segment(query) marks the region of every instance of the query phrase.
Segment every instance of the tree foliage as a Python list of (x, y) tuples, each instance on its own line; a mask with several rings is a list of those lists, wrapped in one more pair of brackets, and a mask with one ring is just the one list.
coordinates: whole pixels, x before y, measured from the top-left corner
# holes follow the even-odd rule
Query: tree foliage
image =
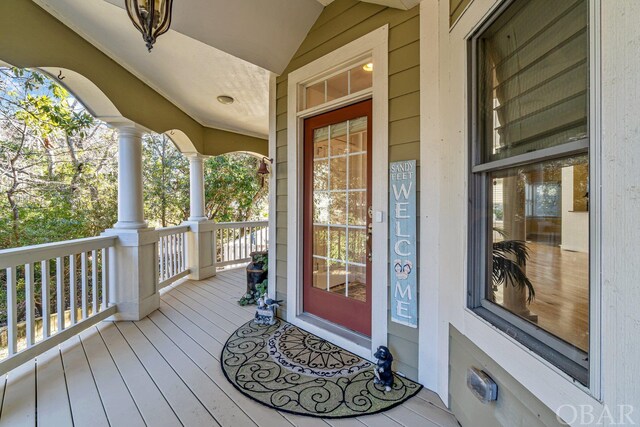
[[(111, 227), (117, 220), (117, 131), (91, 115), (82, 104), (52, 78), (33, 70), (0, 67), (0, 249), (94, 236)], [(189, 217), (189, 162), (165, 135), (149, 134), (143, 138), (143, 171), (145, 216), (151, 226), (162, 227), (179, 224)], [(208, 158), (205, 164), (206, 206), (208, 218), (218, 222), (255, 220), (266, 216), (268, 191), (256, 174), (258, 162), (254, 156), (240, 153)], [(6, 285), (5, 272), (0, 270), (0, 326), (6, 321)], [(19, 320), (24, 316), (24, 279), (19, 277), (17, 283)], [(41, 314), (39, 294), (40, 272), (36, 265), (36, 316)], [(52, 289), (52, 308), (55, 312), (55, 289)], [(49, 274), (55, 274), (53, 262)], [(23, 277), (24, 269), (18, 274)]]

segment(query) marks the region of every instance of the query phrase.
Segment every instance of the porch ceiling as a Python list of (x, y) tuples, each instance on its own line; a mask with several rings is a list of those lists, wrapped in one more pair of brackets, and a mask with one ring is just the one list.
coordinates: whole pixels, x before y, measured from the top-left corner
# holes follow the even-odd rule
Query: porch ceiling
[[(410, 9), (414, 7), (419, 4), (421, 0), (361, 0), (364, 2), (372, 3), (394, 8), (406, 10)], [(324, 6), (331, 4), (335, 0), (316, 0)]]
[[(322, 5), (314, 0), (269, 0), (244, 0), (239, 3), (226, 0), (194, 0), (174, 2), (174, 14), (171, 30), (159, 38), (152, 52), (148, 53), (140, 35), (131, 23), (124, 8), (124, 0), (32, 0), (203, 125), (259, 137), (266, 137), (268, 133), (268, 93), (270, 72), (281, 73), (322, 10)], [(216, 97), (223, 94), (233, 96), (237, 101), (230, 105), (217, 103)]]

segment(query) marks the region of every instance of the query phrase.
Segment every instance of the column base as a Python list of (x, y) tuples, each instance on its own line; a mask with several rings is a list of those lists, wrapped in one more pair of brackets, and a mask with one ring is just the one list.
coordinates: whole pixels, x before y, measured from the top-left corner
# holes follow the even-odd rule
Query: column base
[(132, 229), (113, 228), (104, 231), (103, 235), (117, 236), (116, 245), (109, 249), (110, 260), (109, 265), (109, 303), (117, 306), (118, 311), (111, 320), (140, 320), (159, 308), (160, 298), (157, 290), (158, 278), (157, 268), (158, 262), (158, 254), (157, 243), (159, 238), (156, 230), (152, 228), (138, 229)]
[(188, 278), (194, 280), (203, 280), (216, 275), (215, 249), (215, 223), (209, 220), (199, 221), (190, 221), (183, 222), (183, 225), (189, 226), (190, 230), (187, 234), (187, 261), (191, 272)]
[(119, 221), (112, 227), (115, 229), (144, 229), (149, 228), (147, 222), (145, 221), (140, 222), (138, 221)]

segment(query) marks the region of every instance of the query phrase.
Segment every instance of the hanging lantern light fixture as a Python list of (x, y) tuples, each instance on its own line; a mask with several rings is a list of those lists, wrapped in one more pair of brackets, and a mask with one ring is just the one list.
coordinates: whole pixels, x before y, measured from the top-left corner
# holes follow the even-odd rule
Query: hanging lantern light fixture
[(126, 9), (131, 20), (134, 25), (141, 33), (148, 49), (150, 53), (157, 38), (168, 31), (171, 24), (172, 6), (173, 0), (125, 0)]

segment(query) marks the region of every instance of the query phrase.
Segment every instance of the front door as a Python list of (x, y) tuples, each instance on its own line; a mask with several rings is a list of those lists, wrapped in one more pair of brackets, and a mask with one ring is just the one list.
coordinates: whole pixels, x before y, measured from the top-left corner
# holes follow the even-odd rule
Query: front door
[(371, 270), (370, 265), (371, 243), (371, 122), (372, 101), (368, 100), (307, 119), (304, 124), (304, 266), (304, 311), (368, 336), (371, 336)]

